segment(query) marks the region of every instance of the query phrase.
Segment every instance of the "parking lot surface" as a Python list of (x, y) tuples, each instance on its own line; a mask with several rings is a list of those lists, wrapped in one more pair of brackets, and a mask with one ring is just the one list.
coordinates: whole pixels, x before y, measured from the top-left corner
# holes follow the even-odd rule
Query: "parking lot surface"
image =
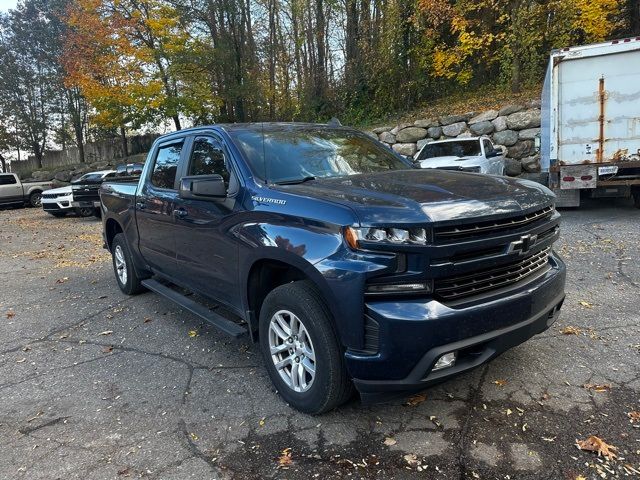
[[(366, 407), (356, 399), (338, 410), (319, 417), (305, 416), (288, 407), (272, 389), (257, 347), (247, 340), (235, 341), (205, 325), (196, 317), (151, 292), (128, 298), (117, 289), (108, 253), (102, 249), (100, 222), (94, 219), (53, 218), (36, 209), (0, 209), (0, 478), (84, 479), (145, 478), (157, 479), (210, 478), (404, 478), (561, 479), (634, 477), (640, 469), (640, 420), (631, 413), (640, 411), (640, 279), (638, 211), (626, 202), (603, 201), (564, 213), (562, 238), (557, 248), (568, 264), (567, 298), (560, 318), (550, 329), (481, 368), (423, 392), (422, 396)], [(616, 448), (617, 459), (606, 460), (575, 445), (593, 434)]]

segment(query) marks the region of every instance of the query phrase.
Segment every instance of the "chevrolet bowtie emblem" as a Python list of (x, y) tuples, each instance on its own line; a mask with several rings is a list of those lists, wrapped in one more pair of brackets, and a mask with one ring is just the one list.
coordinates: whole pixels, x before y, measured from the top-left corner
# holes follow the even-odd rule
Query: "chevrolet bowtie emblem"
[(520, 239), (512, 242), (509, 244), (508, 253), (518, 252), (520, 255), (528, 253), (535, 245), (539, 236), (535, 235), (528, 234), (520, 237)]

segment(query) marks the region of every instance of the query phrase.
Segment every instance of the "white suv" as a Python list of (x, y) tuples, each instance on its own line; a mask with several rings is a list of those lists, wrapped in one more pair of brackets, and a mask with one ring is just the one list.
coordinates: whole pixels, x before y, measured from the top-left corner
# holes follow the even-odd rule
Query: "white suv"
[[(42, 206), (44, 211), (56, 217), (62, 217), (70, 212), (74, 212), (78, 215), (84, 217), (90, 216), (94, 214), (94, 209), (89, 207), (77, 207), (72, 206), (73, 198), (72, 188), (71, 185), (44, 191), (42, 195)], [(103, 170), (105, 171), (91, 172), (86, 174), (73, 182), (74, 183), (81, 182), (87, 180), (101, 179), (112, 175), (116, 172), (112, 170)]]

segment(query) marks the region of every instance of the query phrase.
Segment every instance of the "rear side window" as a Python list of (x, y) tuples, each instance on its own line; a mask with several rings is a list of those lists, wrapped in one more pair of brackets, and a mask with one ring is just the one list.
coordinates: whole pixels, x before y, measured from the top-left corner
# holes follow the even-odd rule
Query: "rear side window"
[(160, 147), (157, 154), (151, 178), (151, 183), (156, 187), (168, 189), (174, 189), (177, 170), (183, 143), (182, 142)]
[(15, 184), (17, 183), (16, 178), (12, 175), (0, 175), (0, 185), (10, 185)]
[(208, 175), (217, 174), (222, 176), (228, 187), (230, 176), (226, 163), (226, 159), (223, 150), (211, 140), (207, 138), (196, 138), (191, 156), (189, 170), (189, 175)]

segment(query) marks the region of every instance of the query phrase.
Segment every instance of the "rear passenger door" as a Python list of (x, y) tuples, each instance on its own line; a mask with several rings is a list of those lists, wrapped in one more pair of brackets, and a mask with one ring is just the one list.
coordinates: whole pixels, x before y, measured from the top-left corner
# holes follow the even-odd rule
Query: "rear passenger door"
[(152, 162), (136, 198), (135, 208), (139, 239), (139, 247), (141, 254), (147, 263), (157, 272), (173, 277), (177, 270), (174, 231), (175, 222), (174, 213), (178, 196), (178, 181), (177, 174), (180, 161), (184, 151), (185, 138), (181, 138), (168, 141), (158, 145), (152, 158)]
[(17, 182), (16, 177), (12, 174), (0, 174), (0, 203), (18, 202), (23, 200), (23, 195), (22, 186)]
[(187, 166), (183, 171), (184, 176), (221, 175), (227, 187), (227, 197), (219, 199), (178, 199), (176, 208), (181, 213), (176, 218), (175, 234), (178, 266), (181, 283), (230, 306), (240, 306), (240, 292), (238, 288), (238, 244), (228, 230), (235, 224), (234, 217), (239, 208), (236, 198), (240, 191), (239, 177), (224, 142), (213, 134), (194, 136)]

